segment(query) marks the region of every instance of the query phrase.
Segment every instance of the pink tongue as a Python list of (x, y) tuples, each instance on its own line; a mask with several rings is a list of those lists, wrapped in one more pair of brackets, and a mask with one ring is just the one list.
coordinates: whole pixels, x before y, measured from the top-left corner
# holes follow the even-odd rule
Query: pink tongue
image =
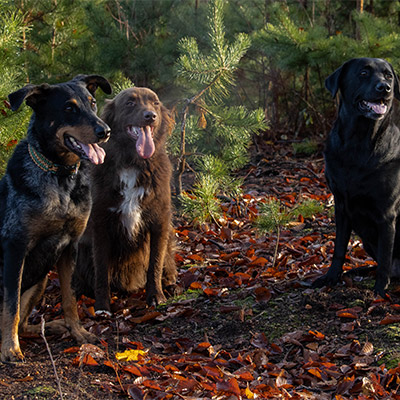
[(138, 128), (139, 133), (138, 138), (136, 142), (136, 149), (139, 156), (145, 159), (150, 158), (153, 154), (155, 150), (155, 147), (154, 142), (152, 136), (152, 130), (153, 130), (150, 126), (146, 126), (139, 129)]
[(96, 143), (90, 144), (87, 145), (80, 142), (79, 143), (86, 155), (92, 163), (97, 165), (103, 163), (105, 158), (105, 153), (104, 149), (97, 144)]
[(373, 111), (377, 114), (385, 114), (387, 109), (387, 106), (383, 104), (371, 103), (368, 102), (369, 107), (371, 107)]

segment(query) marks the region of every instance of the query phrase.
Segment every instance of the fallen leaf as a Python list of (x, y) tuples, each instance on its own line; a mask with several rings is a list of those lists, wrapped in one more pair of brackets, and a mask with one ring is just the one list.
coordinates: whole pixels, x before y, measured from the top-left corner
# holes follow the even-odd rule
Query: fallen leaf
[(127, 390), (128, 393), (133, 400), (143, 400), (144, 398), (145, 393), (138, 387), (135, 385), (130, 385)]
[(128, 349), (124, 351), (125, 352), (115, 354), (115, 358), (119, 361), (128, 361), (126, 362), (133, 361), (137, 361), (143, 359), (147, 352), (142, 350), (130, 349)]
[(156, 311), (150, 311), (152, 312), (147, 312), (147, 313), (140, 317), (130, 318), (129, 321), (131, 321), (137, 324), (150, 321), (162, 315), (160, 312)]
[(386, 325), (400, 322), (400, 315), (387, 315), (378, 323), (381, 325)]
[(259, 287), (254, 290), (256, 297), (256, 301), (260, 303), (264, 303), (268, 302), (271, 298), (272, 295), (271, 294), (270, 290), (264, 287)]
[(216, 386), (218, 391), (226, 393), (230, 393), (234, 394), (237, 398), (240, 398), (240, 389), (237, 381), (235, 378), (231, 378), (231, 379), (227, 381), (217, 382)]

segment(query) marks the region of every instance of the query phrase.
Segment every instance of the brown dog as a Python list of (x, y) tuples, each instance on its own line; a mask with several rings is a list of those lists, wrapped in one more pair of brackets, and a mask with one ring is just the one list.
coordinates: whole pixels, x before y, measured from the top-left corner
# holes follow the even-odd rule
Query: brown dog
[(80, 243), (78, 261), (73, 283), (77, 295), (85, 294), (96, 297), (95, 308), (97, 313), (105, 312), (110, 314), (110, 288), (130, 292), (146, 287), (146, 300), (149, 305), (158, 304), (164, 301), (163, 287), (174, 284), (177, 276), (174, 254), (174, 240), (171, 221), (171, 195), (170, 191), (171, 165), (165, 150), (165, 142), (173, 124), (168, 110), (163, 106), (154, 92), (146, 88), (131, 88), (123, 91), (105, 105), (101, 117), (111, 127), (112, 133), (111, 138), (104, 147), (107, 157), (104, 164), (92, 170), (93, 185), (92, 192), (94, 204), (86, 232)]

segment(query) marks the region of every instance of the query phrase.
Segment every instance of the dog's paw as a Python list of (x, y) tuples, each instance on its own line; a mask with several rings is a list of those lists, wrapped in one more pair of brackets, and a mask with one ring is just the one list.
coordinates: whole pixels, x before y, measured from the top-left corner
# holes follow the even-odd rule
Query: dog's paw
[(25, 359), (19, 347), (20, 346), (2, 346), (1, 351), (1, 356), (0, 358), (2, 362), (21, 362), (25, 360)]
[(377, 279), (374, 287), (374, 291), (375, 295), (379, 295), (382, 299), (386, 299), (390, 296), (386, 293), (386, 288), (387, 288), (389, 284), (389, 280), (388, 279), (384, 280), (380, 279)]
[(146, 298), (146, 302), (148, 306), (157, 306), (161, 304), (166, 302), (166, 298), (163, 293), (157, 293), (151, 293), (147, 294)]
[(85, 344), (86, 343), (90, 343), (94, 344), (99, 342), (99, 340), (96, 335), (93, 334), (89, 332), (81, 326), (80, 326), (73, 329), (71, 329), (71, 335), (76, 341), (79, 345)]

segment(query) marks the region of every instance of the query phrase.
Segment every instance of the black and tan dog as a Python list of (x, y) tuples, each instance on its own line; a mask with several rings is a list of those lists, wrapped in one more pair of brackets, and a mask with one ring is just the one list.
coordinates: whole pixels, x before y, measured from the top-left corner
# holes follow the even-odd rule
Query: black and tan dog
[(340, 91), (340, 101), (338, 115), (328, 139), (325, 152), (326, 178), (335, 200), (336, 235), (333, 259), (327, 274), (316, 280), (313, 286), (335, 285), (340, 279), (350, 236), (353, 231), (361, 237), (365, 249), (377, 262), (375, 292), (384, 297), (391, 276), (398, 275), (397, 269), (400, 264), (400, 127), (396, 102), (400, 99), (399, 84), (398, 78), (391, 65), (383, 59), (368, 58), (350, 59), (325, 80), (326, 87), (334, 97)]
[(33, 307), (44, 291), (49, 270), (56, 266), (59, 275), (65, 324), (79, 344), (96, 339), (80, 325), (74, 296), (71, 287), (71, 276), (76, 261), (77, 243), (86, 226), (91, 207), (88, 170), (85, 159), (97, 165), (103, 163), (106, 152), (97, 144), (109, 139), (110, 129), (96, 114), (95, 92), (98, 86), (106, 93), (111, 93), (111, 87), (105, 78), (95, 75), (80, 75), (68, 82), (55, 85), (29, 85), (9, 95), (10, 104), (14, 111), (25, 101), (33, 110), (27, 137), (18, 144), (8, 164), (6, 173), (0, 182), (0, 252), (3, 269), (2, 281), (4, 290), (3, 297), (1, 361), (15, 361), (23, 359), (18, 337), (18, 331), (27, 327), (27, 319)]
[(171, 165), (165, 149), (165, 143), (173, 125), (170, 115), (153, 91), (147, 88), (130, 88), (119, 93), (112, 101), (108, 101), (101, 114), (102, 119), (113, 129), (110, 140), (103, 145), (108, 155), (103, 165), (92, 169), (93, 175), (93, 207), (87, 229), (80, 242), (78, 261), (74, 276), (74, 285), (78, 295), (83, 293), (96, 298), (95, 311), (110, 313), (110, 289), (129, 292), (146, 287), (147, 304), (157, 304), (166, 300), (162, 288), (168, 286), (176, 289), (175, 283), (177, 274), (174, 256), (174, 239), (171, 221), (171, 195), (170, 191)]

